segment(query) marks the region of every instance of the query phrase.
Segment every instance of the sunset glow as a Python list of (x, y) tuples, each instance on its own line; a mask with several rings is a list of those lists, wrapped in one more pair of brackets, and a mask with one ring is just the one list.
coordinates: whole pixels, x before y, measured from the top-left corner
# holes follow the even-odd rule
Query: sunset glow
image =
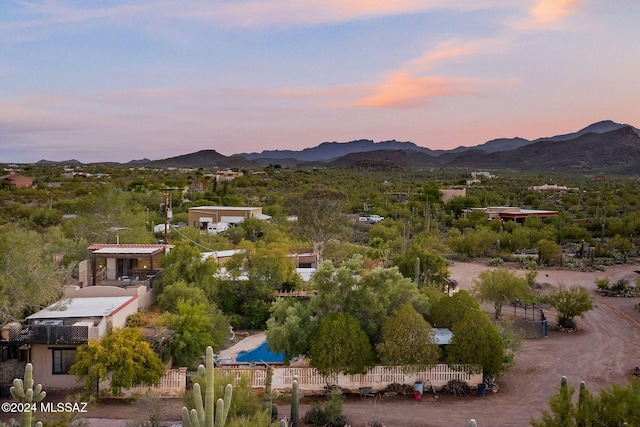
[(144, 158), (159, 159), (211, 148), (225, 155), (266, 150), (304, 149), (328, 141), (348, 141), (360, 139), (411, 141), (434, 150), (477, 145), (495, 138), (517, 136), (530, 139), (572, 132), (602, 119), (640, 126), (638, 115), (640, 60), (634, 53), (640, 32), (635, 19), (640, 15), (640, 3), (573, 0), (459, 0), (322, 0), (183, 0), (108, 0), (102, 1), (34, 0), (22, 2), (0, 2), (0, 162), (32, 162), (40, 160), (127, 161)]

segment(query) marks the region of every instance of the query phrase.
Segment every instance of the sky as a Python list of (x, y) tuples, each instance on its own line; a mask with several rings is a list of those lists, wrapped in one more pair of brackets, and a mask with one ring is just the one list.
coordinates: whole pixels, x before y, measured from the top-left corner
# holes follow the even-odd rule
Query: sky
[(110, 0), (4, 0), (0, 2), (0, 163), (76, 159), (82, 162), (156, 160), (212, 148), (225, 156), (268, 150), (301, 150), (328, 141), (345, 142), (360, 139), (409, 141), (435, 150), (478, 145), (495, 138), (521, 137), (531, 139), (573, 132), (602, 119), (640, 126), (640, 58), (638, 54), (640, 1), (634, 0)]

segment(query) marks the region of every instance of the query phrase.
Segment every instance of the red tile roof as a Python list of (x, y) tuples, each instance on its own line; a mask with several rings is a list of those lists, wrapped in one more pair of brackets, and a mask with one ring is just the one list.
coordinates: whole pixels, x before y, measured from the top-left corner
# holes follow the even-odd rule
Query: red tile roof
[(107, 244), (93, 243), (86, 249), (91, 250), (96, 250), (108, 248), (113, 249), (121, 248), (122, 249), (159, 249), (157, 250), (164, 249), (168, 246), (160, 244)]

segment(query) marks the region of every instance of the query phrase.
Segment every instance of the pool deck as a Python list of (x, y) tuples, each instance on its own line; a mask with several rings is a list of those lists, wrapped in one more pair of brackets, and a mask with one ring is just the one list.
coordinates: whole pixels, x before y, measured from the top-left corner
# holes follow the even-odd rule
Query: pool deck
[(235, 361), (235, 357), (242, 351), (250, 351), (260, 346), (266, 339), (266, 332), (262, 332), (257, 334), (250, 336), (242, 340), (231, 347), (220, 351), (220, 355), (225, 362), (229, 360), (227, 358), (231, 357), (234, 363)]

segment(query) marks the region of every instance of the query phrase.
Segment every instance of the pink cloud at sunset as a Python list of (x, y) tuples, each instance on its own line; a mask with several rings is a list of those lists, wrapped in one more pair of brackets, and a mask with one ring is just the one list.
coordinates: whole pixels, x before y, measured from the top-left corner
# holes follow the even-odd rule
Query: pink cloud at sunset
[(573, 6), (584, 1), (585, 0), (539, 0), (536, 6), (531, 11), (532, 16), (537, 20), (541, 22), (549, 22), (557, 20), (574, 12)]
[(268, 149), (303, 149), (329, 140), (345, 142), (352, 139), (403, 140), (436, 149), (475, 145), (494, 138), (517, 136), (535, 138), (573, 130), (606, 119), (637, 125), (640, 61), (633, 53), (639, 36), (640, 1), (613, 2), (576, 0), (186, 0), (112, 0), (94, 1), (62, 0), (0, 1), (0, 159), (31, 161), (49, 157), (70, 158), (85, 152), (83, 161), (125, 161), (146, 157), (160, 158), (210, 148), (226, 155)]
[(416, 77), (408, 73), (402, 72), (394, 72), (389, 75), (385, 81), (373, 87), (371, 95), (354, 102), (352, 105), (356, 106), (379, 107), (410, 107), (426, 104), (434, 98), (455, 95), (462, 95), (475, 93), (468, 86), (470, 80), (466, 79), (436, 76)]
[(120, 25), (130, 21), (141, 20), (153, 23), (164, 22), (170, 20), (181, 20), (197, 22), (206, 22), (227, 28), (246, 27), (313, 25), (388, 16), (413, 14), (435, 10), (471, 10), (498, 7), (509, 4), (509, 0), (458, 0), (454, 2), (443, 0), (276, 0), (264, 1), (260, 0), (216, 1), (186, 0), (178, 3), (172, 0), (158, 0), (152, 3), (142, 0), (131, 0), (123, 3), (99, 4), (75, 3), (62, 0), (51, 0), (44, 2), (33, 2), (25, 3), (25, 7), (38, 18), (3, 26), (0, 22), (0, 28), (11, 29), (17, 26), (24, 28), (36, 28), (45, 25), (54, 25), (87, 22), (98, 20), (112, 20)]
[(515, 24), (515, 28), (528, 29), (543, 28), (556, 26), (564, 18), (577, 12), (577, 6), (586, 0), (537, 0), (536, 4), (529, 11), (529, 17), (524, 20), (520, 21)]
[(453, 39), (441, 43), (437, 45), (432, 49), (428, 50), (418, 58), (410, 61), (403, 68), (415, 73), (423, 72), (433, 67), (436, 63), (452, 59), (461, 58), (473, 55), (485, 55), (499, 52), (505, 49), (507, 45), (507, 41), (495, 39), (463, 41), (458, 39)]

